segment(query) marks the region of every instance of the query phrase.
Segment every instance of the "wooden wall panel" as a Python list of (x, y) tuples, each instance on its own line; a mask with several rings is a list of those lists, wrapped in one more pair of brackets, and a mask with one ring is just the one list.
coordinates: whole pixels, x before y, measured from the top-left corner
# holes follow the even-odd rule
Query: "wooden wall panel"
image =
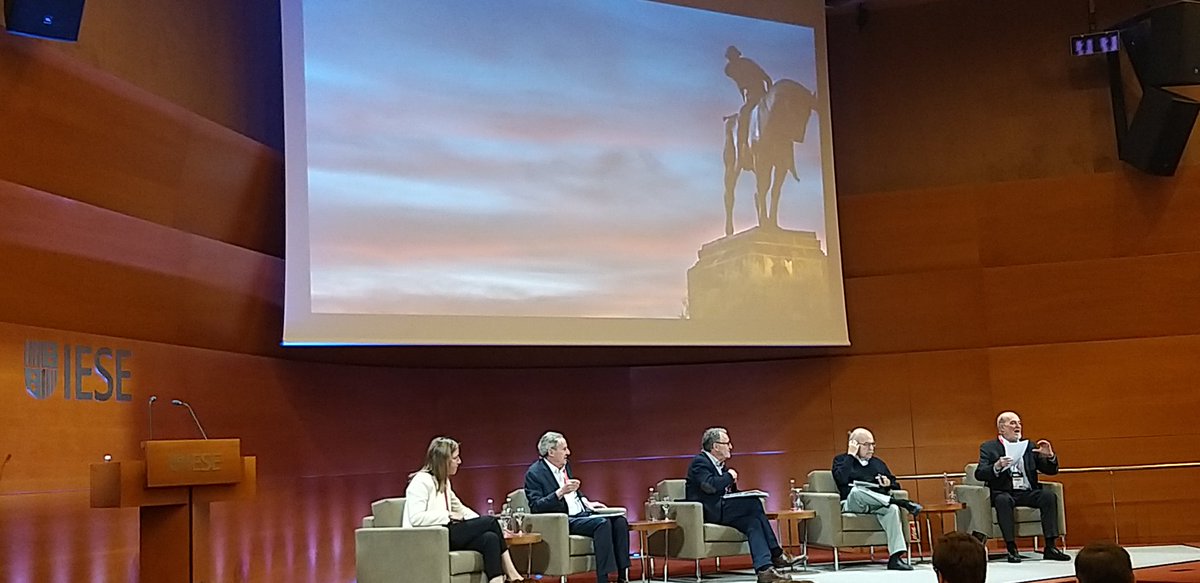
[(1151, 177), (1129, 169), (1111, 173), (1052, 178), (1025, 182), (1019, 185), (999, 184), (976, 187), (983, 210), (980, 228), (979, 255), (987, 267), (1200, 251), (1200, 230), (1195, 228), (1200, 221), (1200, 169), (1183, 167), (1176, 178)]
[[(1065, 40), (1085, 26), (1086, 10), (1072, 5), (1052, 5), (1036, 0), (983, 0), (969, 3), (942, 1), (894, 7), (870, 6), (867, 24), (859, 26), (854, 9), (833, 13), (829, 18), (831, 96), (839, 191), (845, 194), (918, 189), (960, 184), (976, 184), (1108, 172), (1118, 167), (1106, 69), (1102, 59), (1073, 59), (1063, 47)], [(1096, 22), (1116, 23), (1146, 9), (1146, 3), (1135, 0), (1096, 0)], [(1200, 163), (1200, 149), (1193, 143), (1185, 152), (1184, 165)]]
[(838, 352), (861, 354), (973, 348), (984, 346), (987, 336), (983, 318), (983, 282), (980, 270), (958, 270), (846, 279), (845, 284), (847, 315), (851, 346)]
[(977, 224), (979, 197), (966, 188), (949, 188), (926, 191), (913, 191), (842, 196), (838, 200), (838, 206), (844, 273), (847, 278), (934, 270), (979, 268), (979, 236)]
[(1135, 258), (1122, 258), (989, 269), (983, 275), (986, 300), (986, 320), (990, 343), (996, 346), (1195, 334), (1200, 331), (1200, 252)]
[(276, 149), (282, 149), (282, 120), (278, 113), (282, 106), (279, 1), (210, 0), (200, 3), (124, 1), (87, 4), (78, 43), (47, 43), (46, 50), (54, 50), (123, 80)]
[[(1005, 397), (1012, 407), (1030, 406), (1039, 411), (1036, 426), (1042, 431), (1052, 430), (1063, 439), (1123, 439), (1135, 437), (1178, 436), (1185, 442), (1199, 431), (1194, 422), (1194, 412), (1200, 409), (1200, 393), (1196, 389), (1196, 380), (1200, 375), (1200, 336), (1162, 338), (1021, 347), (991, 350), (993, 394), (998, 398)], [(1156, 454), (1153, 460), (1138, 461), (1125, 458), (1127, 463), (1148, 463), (1166, 461)], [(1084, 465), (1110, 465), (1100, 460), (1086, 460)], [(1193, 448), (1190, 453), (1200, 458), (1200, 448)], [(1049, 407), (1047, 403), (1060, 403), (1059, 407)]]
[(282, 159), (277, 152), (144, 91), (118, 81), (35, 40), (8, 35), (0, 36), (0, 127), (6, 128), (0, 135), (0, 179), (92, 204), (163, 225), (277, 256), (282, 256)]
[(6, 211), (0, 216), (0, 262), (12, 276), (0, 281), (0, 320), (62, 329), (108, 333), (126, 337), (244, 352), (280, 353), (277, 346), (281, 328), (282, 261), (277, 258), (73, 200), (69, 200), (0, 180), (0, 203)]

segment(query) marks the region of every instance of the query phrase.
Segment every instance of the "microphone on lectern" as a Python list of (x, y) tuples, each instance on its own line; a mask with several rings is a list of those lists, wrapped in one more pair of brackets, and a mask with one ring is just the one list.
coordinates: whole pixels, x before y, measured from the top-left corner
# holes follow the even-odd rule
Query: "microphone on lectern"
[(149, 429), (149, 440), (154, 440), (153, 410), (153, 406), (158, 398), (156, 395), (151, 395), (148, 400), (148, 407)]
[(171, 403), (176, 406), (182, 406), (187, 408), (199, 430), (205, 440), (209, 439), (207, 435), (192, 408), (188, 403), (174, 398)]

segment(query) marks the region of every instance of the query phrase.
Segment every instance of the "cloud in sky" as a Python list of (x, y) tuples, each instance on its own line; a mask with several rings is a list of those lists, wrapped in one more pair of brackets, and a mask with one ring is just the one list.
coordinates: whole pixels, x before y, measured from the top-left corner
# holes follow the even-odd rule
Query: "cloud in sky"
[[(736, 111), (742, 102), (733, 83), (723, 75), (725, 47), (733, 43), (774, 77), (817, 86), (813, 30), (639, 0), (515, 0), (507, 2), (347, 0), (305, 3), (306, 99), (313, 307), (317, 312), (677, 317), (686, 288), (686, 274), (701, 244), (723, 235), (723, 116)], [(807, 141), (796, 148), (800, 178), (785, 183), (780, 214), (783, 227), (815, 231), (824, 240), (824, 212), (819, 140), (821, 119), (812, 119)], [(739, 185), (736, 220), (740, 229), (754, 225), (753, 175), (744, 174)]]

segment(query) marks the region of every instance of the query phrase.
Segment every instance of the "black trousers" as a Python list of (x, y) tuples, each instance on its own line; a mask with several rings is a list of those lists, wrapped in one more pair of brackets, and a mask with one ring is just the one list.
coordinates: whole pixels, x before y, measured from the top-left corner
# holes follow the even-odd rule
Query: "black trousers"
[(507, 549), (503, 534), (495, 517), (491, 516), (482, 516), (458, 522), (452, 522), (448, 525), (450, 550), (473, 550), (482, 554), (484, 565), (484, 570), (489, 580), (504, 574), (501, 562), (501, 556)]
[(596, 571), (598, 583), (607, 583), (607, 573), (625, 574), (630, 565), (629, 542), (629, 528), (627, 518), (622, 515), (590, 515), (586, 516), (571, 516), (568, 520), (570, 534), (592, 537), (597, 567)]
[(1014, 513), (1015, 507), (1029, 507), (1039, 509), (1041, 514), (1042, 530), (1048, 547), (1054, 545), (1059, 534), (1058, 529), (1058, 503), (1057, 496), (1054, 492), (1040, 488), (1035, 490), (992, 491), (991, 495), (992, 503), (996, 511), (998, 524), (1001, 530), (1004, 540), (1008, 543), (1015, 543), (1015, 526)]
[(767, 519), (762, 502), (757, 498), (747, 497), (726, 499), (721, 502), (721, 516), (717, 523), (735, 528), (747, 537), (755, 570), (760, 571), (772, 565), (772, 557), (779, 557), (783, 552)]

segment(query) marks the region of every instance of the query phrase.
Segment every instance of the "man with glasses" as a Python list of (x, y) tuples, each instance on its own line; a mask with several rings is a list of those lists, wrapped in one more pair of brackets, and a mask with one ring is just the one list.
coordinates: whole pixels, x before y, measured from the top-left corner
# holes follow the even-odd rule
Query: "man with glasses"
[(1043, 558), (1048, 560), (1069, 561), (1070, 557), (1057, 548), (1058, 530), (1058, 498), (1054, 491), (1043, 489), (1038, 479), (1038, 473), (1053, 475), (1058, 473), (1059, 463), (1050, 441), (1038, 440), (1035, 447), (1022, 438), (1021, 418), (1013, 411), (1000, 413), (996, 421), (998, 437), (981, 444), (979, 462), (975, 470), (975, 478), (989, 486), (992, 504), (996, 512), (996, 519), (1006, 543), (1008, 563), (1020, 563), (1022, 559), (1015, 541), (1015, 506), (1039, 508), (1045, 542)]
[(797, 560), (788, 555), (779, 545), (766, 516), (761, 499), (753, 497), (723, 498), (727, 494), (737, 492), (738, 471), (726, 466), (726, 461), (731, 457), (733, 445), (726, 430), (720, 427), (706, 429), (702, 437), (702, 451), (695, 456), (689, 466), (685, 486), (686, 501), (700, 502), (703, 508), (704, 521), (732, 527), (743, 533), (747, 538), (758, 583), (775, 583), (792, 580), (774, 569), (792, 566)]
[(890, 495), (891, 491), (899, 488), (898, 481), (883, 460), (874, 456), (876, 443), (873, 435), (868, 429), (860, 427), (850, 431), (847, 453), (836, 456), (833, 461), (832, 472), (834, 480), (838, 487), (843, 511), (858, 514), (871, 514), (876, 516), (888, 539), (889, 561), (887, 566), (889, 570), (909, 571), (913, 569), (904, 559), (908, 551), (906, 526), (901, 519), (900, 508), (904, 508), (915, 516), (920, 512), (921, 506), (909, 500), (896, 498)]

